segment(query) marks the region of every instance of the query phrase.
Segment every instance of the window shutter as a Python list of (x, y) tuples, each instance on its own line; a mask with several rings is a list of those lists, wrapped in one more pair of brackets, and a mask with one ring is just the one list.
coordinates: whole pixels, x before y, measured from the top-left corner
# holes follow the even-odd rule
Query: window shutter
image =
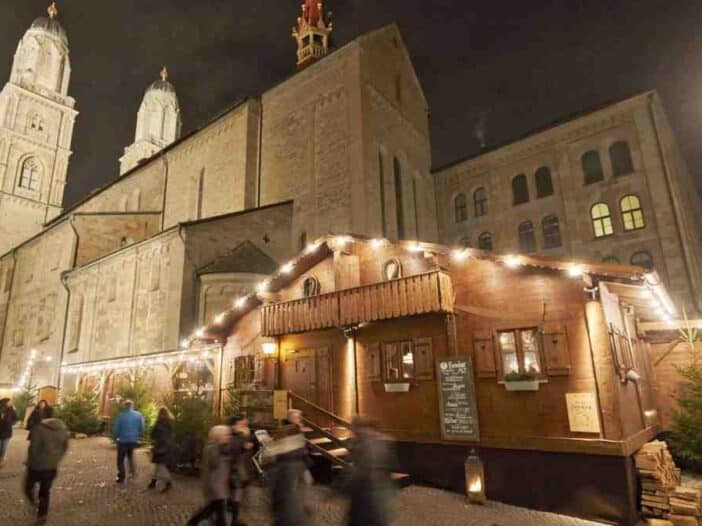
[(416, 338), (414, 342), (415, 375), (417, 379), (421, 379), (430, 380), (434, 378), (433, 351), (432, 348), (432, 338)]
[(551, 376), (566, 376), (570, 374), (571, 365), (566, 328), (564, 323), (560, 323), (548, 322), (543, 325), (542, 331), (543, 345), (543, 349), (545, 360), (545, 373)]
[(364, 362), (365, 374), (368, 381), (373, 382), (377, 382), (381, 381), (381, 368), (380, 345), (379, 343), (370, 343), (365, 345), (365, 352), (364, 354), (365, 358)]
[(473, 334), (473, 346), (476, 364), (476, 371), (479, 378), (493, 378), (497, 376), (497, 371), (494, 348), (494, 343), (491, 331), (485, 330), (476, 330)]

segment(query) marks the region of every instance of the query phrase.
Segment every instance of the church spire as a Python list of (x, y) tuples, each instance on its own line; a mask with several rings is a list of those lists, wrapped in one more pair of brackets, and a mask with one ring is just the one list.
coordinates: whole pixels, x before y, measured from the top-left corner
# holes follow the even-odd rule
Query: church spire
[(301, 14), (292, 30), (292, 35), (296, 40), (298, 45), (297, 56), (297, 64), (299, 69), (303, 68), (317, 60), (323, 58), (328, 53), (329, 45), (329, 38), (332, 31), (331, 12), (324, 14), (323, 0), (305, 0), (301, 7)]

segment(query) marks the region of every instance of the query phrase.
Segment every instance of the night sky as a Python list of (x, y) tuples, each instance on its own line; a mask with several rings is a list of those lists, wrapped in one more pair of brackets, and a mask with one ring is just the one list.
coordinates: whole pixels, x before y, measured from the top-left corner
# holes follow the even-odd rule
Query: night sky
[[(702, 188), (702, 131), (702, 10), (697, 0), (525, 0), (478, 2), (459, 0), (325, 0), (326, 8), (334, 10), (335, 42), (339, 47), (362, 33), (395, 21), (399, 25), (430, 103), (434, 166), (477, 152), (479, 148), (475, 135), (476, 123), (484, 122), (488, 149), (569, 114), (651, 88), (659, 90), (691, 170)], [(298, 14), (300, 0), (58, 0), (59, 18), (69, 34), (73, 72), (69, 91), (80, 110), (75, 132), (65, 204), (69, 205), (118, 176), (118, 158), (133, 139), (137, 109), (147, 85), (157, 78), (161, 65), (167, 64), (181, 103), (185, 134), (244, 96), (257, 94), (295, 71), (295, 45), (289, 31)], [(45, 13), (48, 0), (0, 0), (0, 81), (6, 82), (18, 40), (36, 17)]]

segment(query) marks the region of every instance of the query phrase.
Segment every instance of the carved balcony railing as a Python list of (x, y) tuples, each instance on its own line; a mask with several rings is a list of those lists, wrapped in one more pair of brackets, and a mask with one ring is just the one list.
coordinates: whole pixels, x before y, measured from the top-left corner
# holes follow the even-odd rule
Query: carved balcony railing
[(384, 320), (429, 313), (448, 313), (453, 311), (453, 290), (450, 276), (442, 271), (431, 272), (402, 278), (292, 301), (263, 305), (261, 315), (262, 336), (272, 336), (354, 325), (365, 322)]

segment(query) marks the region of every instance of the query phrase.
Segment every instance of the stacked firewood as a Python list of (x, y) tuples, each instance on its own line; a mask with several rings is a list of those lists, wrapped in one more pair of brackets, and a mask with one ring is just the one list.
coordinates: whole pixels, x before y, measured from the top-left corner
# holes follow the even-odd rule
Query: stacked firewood
[(699, 520), (702, 513), (702, 504), (699, 490), (680, 486), (680, 471), (675, 464), (665, 442), (659, 441), (654, 441), (644, 445), (635, 455), (635, 465), (640, 479), (642, 491), (641, 501), (642, 513), (649, 526), (699, 526)]

